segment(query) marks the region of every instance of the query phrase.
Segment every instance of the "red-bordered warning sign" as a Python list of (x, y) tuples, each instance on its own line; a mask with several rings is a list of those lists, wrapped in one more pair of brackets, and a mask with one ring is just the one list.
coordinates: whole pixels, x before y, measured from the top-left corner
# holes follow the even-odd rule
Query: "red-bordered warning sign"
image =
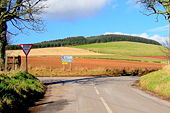
[(27, 56), (32, 48), (33, 44), (20, 44), (20, 46), (25, 54)]

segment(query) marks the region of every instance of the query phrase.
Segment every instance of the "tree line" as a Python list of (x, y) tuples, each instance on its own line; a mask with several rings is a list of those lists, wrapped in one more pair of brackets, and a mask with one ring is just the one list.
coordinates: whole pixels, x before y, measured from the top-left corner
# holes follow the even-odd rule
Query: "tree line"
[[(136, 36), (124, 35), (111, 34), (109, 35), (103, 35), (97, 36), (85, 37), (81, 36), (73, 37), (67, 37), (69, 38), (55, 40), (47, 41), (42, 42), (33, 44), (33, 48), (39, 48), (56, 47), (71, 46), (76, 45), (90, 44), (95, 43), (102, 43), (118, 41), (127, 41), (143, 43), (149, 44), (160, 45), (162, 45), (158, 42), (153, 40), (140, 37)], [(8, 45), (7, 48), (9, 50), (16, 50), (21, 48), (17, 45)]]

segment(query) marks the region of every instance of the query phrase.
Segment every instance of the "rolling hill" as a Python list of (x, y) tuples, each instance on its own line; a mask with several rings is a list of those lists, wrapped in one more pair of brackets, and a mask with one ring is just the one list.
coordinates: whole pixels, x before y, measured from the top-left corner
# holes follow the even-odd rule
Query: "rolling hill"
[[(56, 56), (67, 55), (71, 55), (82, 58), (88, 58), (103, 59), (122, 60), (134, 61), (147, 62), (155, 62), (157, 63), (166, 62), (166, 58), (164, 53), (161, 51), (163, 48), (162, 46), (150, 44), (140, 43), (134, 42), (122, 41), (120, 42), (115, 42), (101, 43), (89, 44), (76, 46), (64, 47), (58, 47), (46, 48), (32, 49), (29, 55), (30, 56)], [(22, 50), (8, 50), (7, 53), (8, 56), (16, 56), (18, 55), (25, 56)]]
[(141, 43), (135, 42), (122, 41), (120, 42), (114, 42), (102, 43), (88, 44), (84, 45), (72, 46), (75, 48), (79, 48), (89, 50), (94, 52), (106, 54), (121, 55), (128, 55), (145, 56), (155, 56), (166, 55), (162, 52), (163, 48), (163, 47), (158, 45), (148, 44)]
[[(93, 52), (88, 50), (76, 48), (66, 47), (54, 47), (52, 48), (46, 48), (32, 49), (30, 52), (29, 56), (53, 56), (68, 55), (101, 55), (103, 54)], [(8, 50), (7, 53), (8, 56), (16, 56), (18, 55), (25, 56), (25, 55), (22, 50)]]
[[(62, 47), (77, 45), (89, 44), (98, 43), (116, 42), (123, 41), (138, 42), (147, 44), (160, 45), (162, 45), (158, 42), (153, 40), (140, 37), (127, 35), (121, 35), (112, 34), (108, 35), (103, 35), (87, 37), (80, 36), (74, 37), (70, 37), (62, 39), (47, 41), (42, 42), (33, 44), (33, 48), (40, 48), (57, 47)], [(14, 50), (19, 49), (21, 48), (17, 45), (11, 45), (7, 46), (8, 51), (9, 50)]]

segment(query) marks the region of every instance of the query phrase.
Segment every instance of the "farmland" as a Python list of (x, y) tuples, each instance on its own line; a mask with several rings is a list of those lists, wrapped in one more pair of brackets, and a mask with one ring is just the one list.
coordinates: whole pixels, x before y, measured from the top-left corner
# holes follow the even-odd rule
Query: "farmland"
[[(88, 50), (76, 48), (66, 47), (54, 47), (52, 48), (44, 48), (36, 49), (32, 49), (29, 55), (30, 56), (53, 56), (68, 55), (103, 55), (99, 53), (92, 52)], [(8, 56), (14, 56), (18, 55), (25, 56), (22, 50), (8, 50), (7, 53)]]
[[(106, 76), (116, 76), (118, 75), (114, 75), (115, 71), (119, 71), (115, 73), (120, 73), (124, 70), (126, 70), (128, 72), (134, 71), (138, 71), (140, 70), (148, 72), (157, 70), (161, 69), (164, 65), (165, 64), (157, 63), (149, 63), (134, 61), (128, 61), (116, 60), (98, 59), (79, 58), (74, 58), (74, 62), (72, 64), (64, 65), (61, 62), (61, 58), (59, 57), (29, 57), (29, 65), (30, 73), (35, 75), (38, 76), (93, 76), (97, 75)], [(23, 62), (22, 68), (24, 69), (25, 62), (24, 64)], [(25, 57), (23, 57), (22, 60), (25, 61)]]
[(154, 56), (165, 55), (161, 50), (163, 50), (163, 47), (157, 45), (147, 44), (140, 43), (134, 42), (120, 41), (122, 42), (116, 42), (100, 43), (91, 44), (75, 46), (72, 47), (79, 48), (89, 50), (94, 52), (101, 53), (117, 55), (127, 55), (144, 56), (152, 56), (150, 55)]
[[(143, 71), (143, 73), (158, 70), (162, 68), (166, 63), (166, 58), (161, 50), (162, 47), (160, 46), (149, 44), (138, 43), (134, 42), (111, 42), (107, 43), (100, 43), (84, 45), (69, 47), (58, 47), (50, 48), (32, 49), (29, 55), (29, 69), (31, 74), (38, 76), (91, 76), (100, 75), (102, 76), (107, 75), (112, 76), (115, 74), (116, 76), (122, 74), (122, 73), (129, 74), (127, 73), (132, 73), (135, 71), (140, 72), (138, 71)], [(66, 65), (62, 65), (60, 56), (62, 56), (63, 55), (73, 55), (74, 57), (73, 63), (71, 64)], [(22, 59), (22, 68), (24, 71), (25, 60), (24, 53), (20, 50), (10, 50), (6, 52), (10, 56), (16, 55), (20, 55), (23, 56)], [(141, 75), (142, 72), (138, 74)]]
[[(82, 45), (78, 46), (66, 47), (60, 47), (46, 48), (32, 49), (29, 55), (30, 56), (53, 56), (70, 55), (77, 56), (81, 58), (89, 58), (104, 59), (123, 60), (133, 61), (148, 62), (164, 63), (166, 62), (166, 58), (165, 54), (161, 51), (163, 48), (163, 47), (155, 45), (149, 44), (140, 43), (134, 42), (110, 42), (106, 43), (101, 43)], [(23, 50), (8, 50), (7, 53), (8, 56), (14, 56), (19, 55), (24, 56), (24, 53), (21, 51)]]

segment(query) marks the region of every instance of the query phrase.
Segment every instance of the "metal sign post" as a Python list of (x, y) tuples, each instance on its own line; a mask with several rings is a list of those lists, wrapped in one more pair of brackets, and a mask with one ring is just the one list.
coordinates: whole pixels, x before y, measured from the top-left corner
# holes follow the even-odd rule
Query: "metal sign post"
[(30, 51), (32, 48), (33, 44), (20, 44), (20, 46), (25, 54), (26, 56), (26, 73), (28, 73), (28, 55)]

